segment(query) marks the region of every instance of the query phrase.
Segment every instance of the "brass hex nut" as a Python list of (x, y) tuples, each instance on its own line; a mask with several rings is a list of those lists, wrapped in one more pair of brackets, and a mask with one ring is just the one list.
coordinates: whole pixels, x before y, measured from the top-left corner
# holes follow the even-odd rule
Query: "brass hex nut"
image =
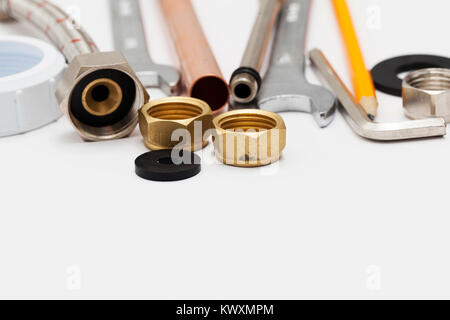
[(286, 128), (283, 118), (277, 114), (267, 111), (251, 109), (232, 111), (221, 115), (214, 119), (213, 123), (215, 128), (215, 132), (213, 138), (215, 146), (216, 157), (225, 164), (240, 167), (256, 167), (268, 165), (278, 161), (281, 157), (282, 153), (286, 146)]
[(143, 106), (139, 113), (139, 126), (146, 146), (151, 150), (174, 149), (174, 148), (195, 151), (199, 150), (207, 145), (211, 134), (213, 114), (210, 107), (206, 102), (194, 98), (184, 97), (171, 97), (150, 102)]
[(405, 114), (412, 119), (440, 118), (444, 118), (446, 122), (450, 122), (450, 69), (432, 68), (415, 71), (407, 75), (403, 82), (403, 102)]
[[(120, 52), (115, 51), (111, 52), (103, 52), (79, 55), (72, 60), (57, 87), (56, 96), (62, 111), (68, 118), (79, 133), (85, 140), (92, 141), (108, 140), (126, 137), (134, 130), (138, 122), (138, 111), (149, 99), (149, 95), (125, 58)], [(113, 83), (122, 89), (121, 101), (104, 97), (103, 108), (108, 108), (108, 101), (111, 100), (111, 112), (106, 111), (99, 115), (86, 107), (86, 88), (89, 88), (97, 83), (102, 86), (106, 83)]]

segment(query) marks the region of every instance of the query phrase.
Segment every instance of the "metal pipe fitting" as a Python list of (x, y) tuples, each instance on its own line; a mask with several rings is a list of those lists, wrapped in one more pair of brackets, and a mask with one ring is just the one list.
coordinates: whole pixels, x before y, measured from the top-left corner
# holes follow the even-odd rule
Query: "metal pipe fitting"
[(169, 27), (181, 64), (182, 78), (190, 96), (204, 101), (208, 103), (215, 114), (222, 112), (229, 100), (229, 90), (227, 82), (224, 79), (214, 56), (193, 8), (190, 0), (161, 0), (159, 1)]
[(262, 80), (260, 73), (263, 62), (272, 32), (284, 0), (261, 0), (260, 7), (257, 18), (255, 22), (240, 66), (233, 74), (230, 83), (231, 94), (233, 101), (242, 104), (247, 104), (253, 101), (256, 97), (260, 89)]
[(436, 68), (430, 68), (412, 72), (406, 76), (403, 82), (403, 102), (405, 114), (411, 119), (444, 118), (448, 124), (450, 121), (450, 69)]
[(213, 114), (208, 104), (201, 100), (187, 97), (171, 97), (150, 102), (143, 106), (139, 113), (139, 126), (146, 146), (152, 150), (175, 149), (181, 149), (193, 151), (200, 150), (208, 144), (208, 140), (211, 134)]
[(215, 146), (216, 157), (222, 162), (227, 165), (242, 167), (256, 167), (268, 165), (276, 162), (281, 158), (282, 152), (286, 145), (286, 127), (283, 119), (277, 114), (267, 111), (252, 109), (243, 109), (229, 112), (216, 117), (213, 121), (215, 132), (213, 138)]
[(377, 141), (393, 141), (443, 136), (446, 135), (446, 125), (444, 119), (440, 118), (432, 119), (416, 120), (394, 123), (376, 123), (371, 121), (362, 106), (357, 103), (355, 99), (323, 53), (319, 49), (315, 49), (310, 52), (310, 58), (313, 65), (335, 93), (341, 105), (340, 110), (348, 123), (355, 133), (362, 137)]
[(138, 121), (138, 110), (149, 98), (147, 93), (131, 67), (120, 52), (100, 52), (95, 44), (88, 34), (60, 8), (48, 1), (32, 0), (2, 0), (0, 4), (0, 11), (17, 20), (29, 22), (41, 29), (64, 55), (69, 63), (68, 67), (56, 89), (56, 96), (62, 110), (71, 121), (73, 125), (83, 138), (90, 141), (110, 140), (127, 136), (134, 130)]
[(83, 138), (89, 141), (95, 141), (108, 140), (126, 137), (133, 131), (138, 122), (138, 109), (147, 102), (149, 98), (147, 92), (122, 54), (118, 52), (103, 52), (80, 55), (75, 57), (60, 81), (56, 91), (56, 96), (63, 111)]

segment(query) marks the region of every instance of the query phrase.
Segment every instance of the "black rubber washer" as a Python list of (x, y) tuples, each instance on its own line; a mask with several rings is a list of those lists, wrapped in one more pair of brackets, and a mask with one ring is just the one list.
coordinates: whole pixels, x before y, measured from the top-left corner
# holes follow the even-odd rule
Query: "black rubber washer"
[(242, 73), (247, 73), (253, 76), (257, 82), (259, 88), (261, 87), (262, 79), (260, 74), (259, 73), (259, 72), (252, 68), (246, 67), (240, 67), (233, 73), (231, 79), (232, 79), (236, 76)]
[(392, 95), (400, 97), (402, 96), (402, 79), (400, 79), (398, 75), (404, 72), (412, 71), (427, 68), (450, 68), (450, 59), (442, 56), (426, 55), (407, 55), (403, 56), (395, 57), (381, 62), (374, 67), (371, 72), (376, 89), (382, 92)]
[[(70, 109), (72, 114), (77, 120), (86, 125), (93, 127), (102, 127), (116, 124), (130, 112), (136, 97), (136, 87), (133, 79), (122, 71), (111, 69), (102, 69), (93, 72), (84, 77), (75, 87), (70, 98)], [(95, 116), (86, 111), (82, 104), (82, 95), (83, 91), (88, 84), (100, 78), (106, 78), (115, 81), (120, 87), (123, 93), (123, 98), (121, 103), (117, 110), (106, 116)]]
[(180, 151), (179, 155), (186, 163), (179, 164), (174, 164), (172, 160), (172, 150), (162, 150), (158, 151), (151, 151), (140, 156), (135, 160), (136, 174), (143, 179), (154, 181), (178, 181), (192, 178), (201, 172), (201, 158), (194, 153), (187, 151)]

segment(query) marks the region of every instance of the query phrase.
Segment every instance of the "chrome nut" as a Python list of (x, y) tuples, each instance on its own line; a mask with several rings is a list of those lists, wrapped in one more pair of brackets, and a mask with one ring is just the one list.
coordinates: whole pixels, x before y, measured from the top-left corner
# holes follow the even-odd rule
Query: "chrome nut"
[(403, 80), (403, 103), (406, 116), (412, 119), (440, 118), (444, 118), (447, 123), (450, 122), (450, 69), (434, 68), (430, 68), (412, 72)]
[(171, 149), (175, 148), (196, 151), (201, 149), (207, 145), (211, 134), (213, 114), (211, 108), (206, 102), (194, 98), (184, 97), (171, 97), (153, 101), (148, 103), (142, 107), (139, 113), (139, 125), (145, 144), (149, 149), (154, 150)]
[(125, 58), (120, 52), (114, 51), (79, 55), (72, 60), (57, 87), (56, 96), (62, 110), (82, 137), (86, 140), (93, 141), (111, 140), (126, 137), (134, 130), (138, 122), (138, 111), (149, 99), (149, 95)]

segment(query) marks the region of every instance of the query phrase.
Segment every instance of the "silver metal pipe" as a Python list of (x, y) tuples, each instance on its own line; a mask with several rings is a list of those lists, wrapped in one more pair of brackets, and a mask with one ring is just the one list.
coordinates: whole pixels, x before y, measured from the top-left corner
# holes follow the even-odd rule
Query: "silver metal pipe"
[(446, 135), (446, 124), (444, 119), (439, 118), (392, 123), (376, 123), (371, 121), (361, 105), (356, 102), (355, 99), (322, 52), (317, 49), (310, 51), (310, 58), (313, 65), (335, 93), (341, 104), (340, 109), (346, 120), (355, 132), (362, 137), (373, 140), (384, 141), (406, 140), (411, 139), (433, 137)]
[(261, 81), (260, 71), (269, 42), (272, 31), (284, 0), (261, 0), (260, 8), (255, 22), (240, 66), (233, 74), (230, 84), (231, 92), (233, 100), (238, 103), (245, 104), (252, 102), (256, 97), (260, 89)]
[(43, 31), (55, 45), (65, 56), (69, 63), (78, 55), (98, 52), (97, 47), (89, 35), (65, 12), (62, 9), (48, 1), (36, 0), (0, 0), (0, 15), (3, 13), (14, 19), (21, 21), (28, 21)]

